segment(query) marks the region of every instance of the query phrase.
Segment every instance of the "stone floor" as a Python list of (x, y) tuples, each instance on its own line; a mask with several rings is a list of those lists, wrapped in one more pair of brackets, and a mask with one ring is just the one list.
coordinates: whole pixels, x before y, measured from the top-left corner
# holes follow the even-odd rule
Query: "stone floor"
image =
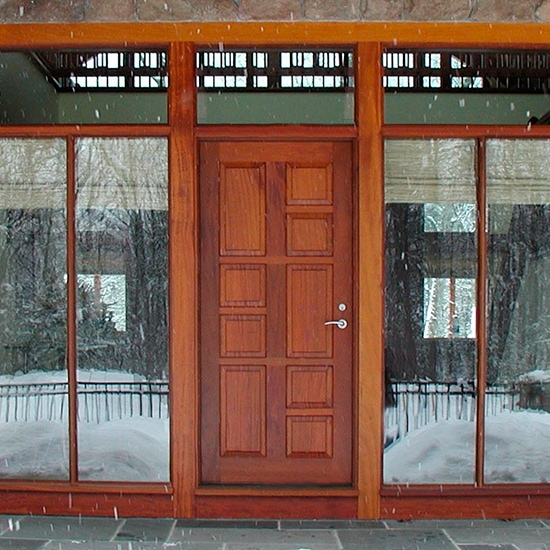
[(0, 516), (2, 530), (0, 536), (0, 550), (10, 549), (29, 550), (47, 549), (58, 550), (158, 550), (344, 550), (376, 549), (389, 550), (487, 550), (491, 549), (512, 550), (531, 550), (550, 549), (550, 520), (527, 520), (511, 521), (489, 520), (423, 520), (408, 522), (384, 521), (349, 521), (309, 520), (300, 521), (282, 520), (196, 520), (96, 518), (89, 517), (13, 516)]

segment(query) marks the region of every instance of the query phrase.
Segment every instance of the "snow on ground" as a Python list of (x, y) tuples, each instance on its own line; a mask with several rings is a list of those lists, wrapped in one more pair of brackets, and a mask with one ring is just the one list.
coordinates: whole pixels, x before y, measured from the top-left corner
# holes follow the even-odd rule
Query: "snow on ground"
[[(87, 480), (102, 481), (169, 481), (169, 444), (167, 420), (133, 417), (131, 418), (100, 423), (79, 423), (79, 478), (83, 481)], [(68, 429), (65, 423), (58, 422), (38, 421), (36, 422), (13, 422), (3, 425), (0, 431), (0, 478), (45, 479), (68, 479)]]
[[(391, 484), (435, 484), (474, 483), (475, 445), (475, 422), (460, 420), (452, 420), (427, 426), (414, 432), (386, 449), (384, 457), (384, 482)], [(550, 481), (550, 414), (538, 411), (519, 411), (486, 417), (486, 449), (485, 480), (489, 483), (537, 483)]]
[[(79, 421), (78, 426), (79, 480), (110, 481), (169, 481), (169, 422), (167, 418), (152, 418), (134, 415), (108, 421), (94, 422)], [(41, 419), (34, 421), (13, 421), (0, 423), (0, 478), (41, 479), (68, 479), (69, 460), (68, 425), (66, 420), (50, 421)], [(32, 372), (10, 376), (0, 376), (0, 384), (22, 384), (66, 382), (67, 378), (66, 372)], [(127, 382), (142, 381), (143, 377), (124, 372), (78, 371), (79, 382)]]

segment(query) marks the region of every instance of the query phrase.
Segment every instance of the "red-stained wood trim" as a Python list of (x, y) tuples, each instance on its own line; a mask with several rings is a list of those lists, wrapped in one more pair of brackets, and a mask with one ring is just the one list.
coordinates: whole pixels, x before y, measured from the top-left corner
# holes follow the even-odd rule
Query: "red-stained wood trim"
[(322, 518), (339, 519), (351, 519), (357, 517), (357, 497), (350, 497), (334, 495), (324, 496), (255, 495), (251, 494), (229, 495), (196, 495), (196, 516), (206, 518), (273, 518), (318, 519)]
[(174, 515), (178, 517), (192, 517), (194, 513), (194, 490), (197, 483), (198, 461), (198, 388), (199, 384), (197, 351), (198, 347), (198, 290), (197, 285), (198, 271), (197, 248), (197, 179), (196, 175), (197, 157), (193, 132), (195, 116), (194, 53), (192, 45), (177, 43), (171, 46), (170, 55), (169, 121), (172, 129), (169, 152), (170, 164), (170, 223), (169, 228), (170, 322), (170, 360), (171, 472), (174, 491)]
[(81, 492), (73, 491), (50, 491), (46, 493), (38, 491), (6, 490), (0, 490), (0, 512), (6, 514), (61, 515), (75, 515), (121, 517), (173, 517), (173, 506), (172, 497), (169, 493), (161, 494), (155, 494), (144, 492), (140, 494), (123, 492), (123, 491), (104, 493), (100, 491)]
[(384, 325), (383, 302), (384, 215), (383, 206), (383, 158), (381, 133), (382, 121), (382, 103), (380, 55), (380, 45), (373, 43), (360, 43), (357, 49), (357, 83), (356, 96), (357, 100), (356, 115), (359, 134), (357, 149), (358, 177), (358, 264), (357, 279), (359, 283), (358, 314), (358, 366), (357, 389), (358, 394), (357, 413), (358, 430), (357, 451), (357, 486), (359, 490), (358, 514), (360, 518), (376, 518), (379, 514), (379, 494), (381, 482), (383, 383), (384, 366), (383, 359), (383, 329)]
[(0, 494), (7, 492), (14, 492), (45, 493), (58, 492), (111, 494), (133, 494), (135, 495), (146, 494), (173, 495), (173, 491), (170, 483), (143, 483), (121, 482), (82, 482), (72, 483), (60, 481), (53, 481), (43, 480), (39, 481), (17, 480), (2, 480), (0, 483)]
[(199, 496), (243, 496), (266, 497), (272, 496), (281, 497), (344, 497), (348, 498), (357, 497), (359, 493), (356, 489), (344, 487), (298, 487), (286, 486), (251, 486), (247, 485), (233, 486), (211, 486), (203, 485), (196, 489), (195, 494)]
[(241, 141), (260, 140), (264, 141), (275, 140), (309, 140), (314, 139), (318, 141), (325, 140), (329, 141), (354, 139), (357, 135), (357, 129), (352, 125), (341, 126), (337, 125), (332, 126), (310, 125), (201, 125), (196, 127), (195, 132), (196, 136), (202, 140), (224, 140)]
[(478, 249), (477, 254), (478, 262), (477, 285), (477, 340), (476, 344), (477, 354), (477, 390), (476, 413), (476, 432), (475, 479), (477, 487), (482, 487), (484, 483), (485, 439), (485, 395), (487, 379), (487, 323), (486, 319), (487, 311), (487, 240), (488, 224), (486, 204), (486, 140), (483, 138), (477, 141), (477, 204), (478, 214), (477, 243)]
[(68, 136), (79, 137), (147, 137), (168, 136), (170, 132), (169, 126), (163, 125), (145, 125), (141, 126), (133, 125), (48, 125), (44, 126), (40, 125), (12, 125), (10, 126), (0, 126), (0, 137), (64, 137)]
[(486, 484), (482, 487), (477, 487), (473, 484), (469, 485), (411, 485), (407, 486), (397, 485), (387, 485), (382, 488), (381, 492), (382, 498), (390, 498), (394, 497), (403, 498), (432, 497), (466, 497), (470, 498), (478, 496), (493, 496), (497, 497), (529, 495), (550, 496), (550, 484), (544, 484), (527, 483), (520, 484), (511, 483), (509, 484)]
[(76, 164), (75, 141), (73, 137), (68, 137), (66, 141), (67, 151), (67, 185), (66, 206), (67, 240), (66, 246), (67, 254), (67, 355), (68, 385), (69, 411), (68, 419), (69, 429), (69, 480), (74, 483), (78, 480), (78, 436), (77, 431), (78, 421), (77, 414), (78, 410), (77, 397), (77, 326), (76, 322), (77, 300), (76, 291), (77, 285), (76, 276), (76, 216), (75, 212), (76, 194)]
[(510, 492), (487, 491), (476, 489), (468, 493), (454, 495), (444, 491), (438, 496), (435, 491), (430, 494), (413, 496), (406, 495), (396, 496), (382, 496), (380, 518), (400, 520), (423, 519), (491, 518), (508, 519), (533, 518), (546, 518), (550, 513), (550, 494), (527, 490)]
[(338, 44), (348, 45), (367, 40), (393, 47), (408, 47), (420, 44), (429, 47), (453, 46), (470, 47), (546, 47), (550, 41), (550, 26), (542, 23), (426, 22), (298, 22), (294, 21), (270, 22), (266, 21), (252, 22), (168, 22), (142, 23), (138, 22), (5, 24), (0, 26), (0, 48), (70, 47), (140, 47), (166, 45), (173, 41), (182, 41), (204, 45), (232, 44), (261, 45), (308, 43), (315, 45)]
[(550, 126), (504, 125), (499, 126), (477, 125), (414, 125), (385, 125), (382, 130), (383, 136), (387, 138), (475, 138), (479, 137), (494, 138), (502, 137), (517, 138), (525, 137), (528, 138), (546, 138), (550, 137)]

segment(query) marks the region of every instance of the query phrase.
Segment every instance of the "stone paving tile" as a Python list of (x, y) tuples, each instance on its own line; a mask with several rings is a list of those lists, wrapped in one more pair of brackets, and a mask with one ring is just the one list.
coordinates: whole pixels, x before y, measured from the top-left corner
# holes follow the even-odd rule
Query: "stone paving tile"
[(290, 544), (303, 546), (320, 545), (338, 549), (337, 540), (333, 531), (329, 530), (283, 530), (259, 528), (246, 529), (224, 528), (181, 528), (176, 526), (168, 541), (198, 542), (223, 542), (240, 545), (244, 547), (255, 546), (260, 544)]
[(435, 529), (458, 528), (465, 528), (469, 529), (476, 528), (490, 528), (497, 529), (513, 527), (516, 528), (541, 528), (545, 526), (542, 520), (536, 519), (509, 520), (493, 519), (462, 519), (450, 520), (413, 520), (409, 521), (383, 520), (389, 529)]
[(44, 548), (48, 541), (44, 540), (33, 540), (11, 539), (0, 539), (0, 550), (40, 550)]
[(143, 518), (130, 518), (125, 521), (116, 534), (115, 541), (140, 541), (163, 542), (167, 540), (171, 533), (175, 525), (175, 520), (167, 519)]
[(280, 529), (365, 529), (374, 529), (378, 528), (385, 529), (386, 525), (383, 521), (373, 520), (280, 520)]
[(368, 548), (379, 550), (456, 550), (456, 547), (442, 531), (438, 530), (413, 530), (397, 529), (353, 530), (338, 530), (338, 536), (344, 550), (362, 550)]
[(85, 541), (101, 540), (106, 541), (111, 540), (116, 534), (124, 520), (116, 520), (112, 518), (96, 518), (60, 517), (38, 516), (29, 516), (24, 518), (20, 522), (20, 528), (16, 531), (5, 531), (0, 537), (3, 538), (15, 538), (15, 532), (18, 538), (25, 539), (58, 540)]
[(124, 542), (73, 541), (50, 541), (42, 550), (200, 550), (201, 546), (181, 545), (178, 543), (169, 544), (160, 542), (159, 543), (145, 542)]
[(533, 550), (531, 549), (544, 550), (550, 548), (550, 529), (546, 528), (520, 528), (508, 526), (504, 526), (499, 528), (482, 527), (474, 529), (467, 529), (451, 527), (445, 529), (445, 533), (458, 545), (477, 544), (510, 544), (518, 546), (522, 550)]
[(255, 542), (253, 543), (229, 543), (224, 546), (224, 550), (335, 550), (339, 548), (336, 544), (329, 545), (313, 543), (314, 544), (304, 543), (303, 544), (297, 543), (290, 544), (267, 542)]
[(9, 515), (0, 515), (0, 535), (7, 531), (14, 532), (18, 531), (20, 528), (21, 520), (27, 516)]
[(255, 528), (278, 529), (280, 521), (272, 519), (259, 520), (253, 519), (180, 519), (176, 521), (175, 528), (189, 528), (193, 527), (208, 528), (229, 528), (238, 529)]

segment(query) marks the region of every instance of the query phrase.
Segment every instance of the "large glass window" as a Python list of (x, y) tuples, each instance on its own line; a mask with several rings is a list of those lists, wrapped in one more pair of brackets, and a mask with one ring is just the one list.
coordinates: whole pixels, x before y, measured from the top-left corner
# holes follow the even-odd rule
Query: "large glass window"
[(76, 208), (78, 293), (77, 298), (79, 478), (85, 480), (128, 481), (168, 481), (169, 477), (168, 375), (167, 323), (168, 250), (167, 140), (160, 138), (86, 138), (77, 141), (77, 197)]
[[(81, 138), (69, 141), (62, 139), (5, 138), (0, 140), (0, 351), (0, 478), (96, 481), (169, 481), (168, 341), (168, 249), (167, 140), (163, 138)], [(75, 146), (76, 204), (68, 199), (73, 173), (67, 177), (67, 143)], [(75, 413), (78, 456), (71, 452), (70, 414)], [(76, 322), (76, 342), (72, 342), (68, 321)], [(76, 220), (74, 249), (69, 222)], [(73, 474), (71, 461), (76, 461), (77, 479)], [(76, 364), (70, 351), (76, 343)], [(68, 261), (67, 252), (75, 256), (76, 262)], [(76, 294), (76, 308), (69, 298)]]
[(487, 334), (488, 354), (486, 404), (485, 481), (491, 483), (549, 482), (550, 466), (548, 459), (550, 451), (550, 170), (548, 163), (550, 144), (548, 140), (492, 140), (487, 141), (487, 196), (489, 229), (488, 242), (488, 279)]
[(0, 139), (0, 434), (0, 478), (49, 479), (64, 480), (69, 476), (68, 381), (66, 354), (66, 145), (64, 139), (5, 139)]
[(386, 255), (385, 357), (386, 379), (384, 481), (389, 484), (430, 483), (473, 484), (475, 469), (475, 408), (474, 389), (476, 374), (475, 289), (477, 247), (475, 215), (476, 190), (475, 142), (471, 140), (449, 139), (420, 139), (416, 140), (387, 140), (385, 146)]
[[(547, 456), (550, 451), (550, 291), (550, 169), (546, 161), (550, 154), (549, 139), (482, 139), (477, 141), (452, 139), (387, 140), (385, 151), (386, 233), (386, 384), (384, 478), (386, 484), (415, 484), (472, 483), (479, 480), (486, 484), (547, 483), (550, 478)], [(482, 294), (477, 289), (479, 262), (486, 262), (487, 281)], [(486, 212), (478, 211), (481, 226), (476, 220), (476, 182), (487, 205)], [(482, 334), (477, 325), (479, 300), (485, 308)], [(476, 174), (474, 158), (483, 154), (484, 174)], [(477, 227), (485, 227), (482, 250), (478, 250)], [(483, 400), (485, 407), (483, 418), (476, 418), (477, 400)], [(476, 429), (484, 433), (483, 445), (476, 446)], [(485, 347), (476, 370), (478, 345)], [(475, 464), (483, 465), (482, 471), (475, 472)]]

